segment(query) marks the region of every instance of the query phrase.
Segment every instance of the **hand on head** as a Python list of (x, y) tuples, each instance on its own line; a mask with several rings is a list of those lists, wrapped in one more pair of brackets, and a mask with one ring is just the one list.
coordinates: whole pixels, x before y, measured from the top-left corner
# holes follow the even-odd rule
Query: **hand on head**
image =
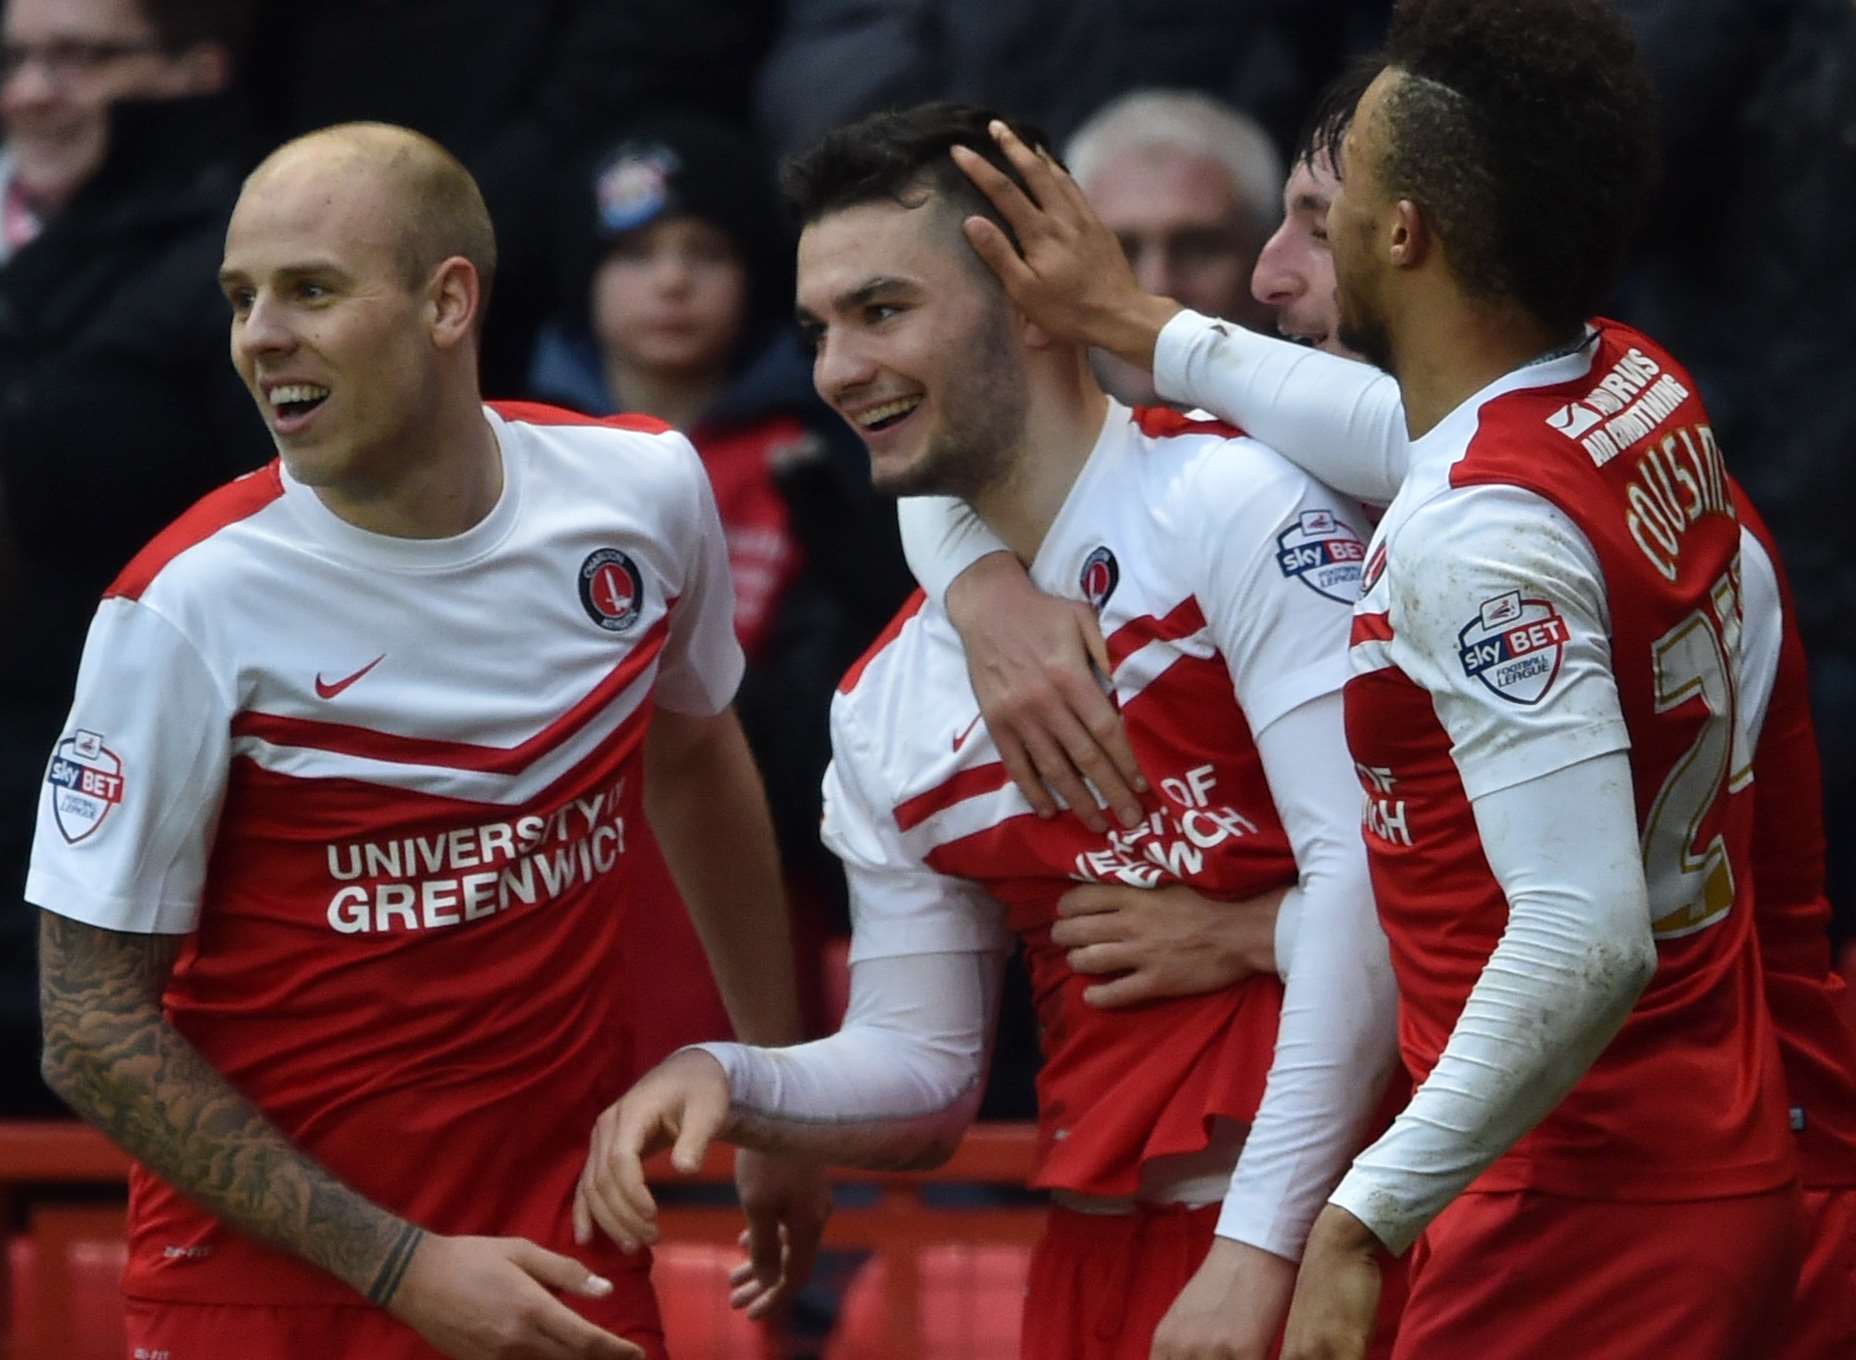
[(1140, 288), (1117, 240), (1090, 207), (1076, 182), (1046, 153), (1029, 149), (1003, 122), (993, 122), (990, 132), (1029, 190), (1028, 195), (1012, 179), (967, 147), (953, 147), (953, 160), (1004, 216), (1018, 244), (994, 223), (981, 216), (967, 217), (963, 228), (974, 249), (1000, 279), (1013, 302), (1039, 327), (1057, 339), (1097, 346), (1130, 363), (1152, 370), (1154, 342), (1166, 321), (1180, 309), (1176, 302), (1148, 295)]

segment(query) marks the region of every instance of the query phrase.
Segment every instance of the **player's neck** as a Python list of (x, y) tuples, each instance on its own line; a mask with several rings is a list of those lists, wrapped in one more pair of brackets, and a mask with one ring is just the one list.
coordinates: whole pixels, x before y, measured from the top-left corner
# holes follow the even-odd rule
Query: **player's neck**
[(473, 391), (469, 399), (439, 403), (437, 411), (410, 424), (417, 432), (417, 447), (408, 442), (388, 468), (375, 475), (350, 479), (341, 484), (315, 486), (316, 495), (332, 513), (361, 529), (385, 536), (415, 539), (447, 538), (462, 534), (484, 519), (493, 510), (503, 490), (503, 465), (499, 444)]
[(1028, 567), (1033, 559), (1100, 437), (1109, 400), (1080, 362), (1075, 376), (1065, 373), (1063, 382), (1035, 385), (1026, 419), (1024, 440), (1010, 460), (1010, 471), (998, 483), (975, 496), (971, 504), (978, 515)]
[(1409, 436), (1417, 440), (1482, 388), (1567, 340), (1512, 304), (1484, 305), (1449, 297), (1411, 310), (1403, 325), (1393, 330), (1394, 371), (1400, 385)]

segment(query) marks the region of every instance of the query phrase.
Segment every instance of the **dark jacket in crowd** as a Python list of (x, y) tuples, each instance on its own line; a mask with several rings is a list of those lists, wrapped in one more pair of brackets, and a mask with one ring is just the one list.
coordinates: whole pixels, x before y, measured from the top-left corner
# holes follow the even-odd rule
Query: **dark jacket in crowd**
[(1197, 89), (1218, 96), (1255, 116), (1286, 148), (1319, 88), (1351, 52), (1377, 45), (1383, 36), (1390, 0), (1019, 0), (791, 0), (758, 83), (755, 105), (763, 137), (784, 154), (803, 149), (833, 124), (885, 107), (948, 98), (987, 104), (1040, 126), (1060, 143), (1100, 106), (1130, 89), (1145, 86)]
[[(40, 234), (0, 268), (0, 593), (7, 619), (0, 670), (0, 863), (13, 910), (0, 913), (0, 1045), (7, 1061), (37, 1068), (31, 1033), (35, 989), (31, 980), (33, 913), (17, 907), (45, 763), (68, 707), (83, 642), (100, 594), (134, 553), (206, 490), (269, 459), (273, 449), (256, 408), (228, 361), (229, 310), (216, 285), (225, 227), (245, 156), (227, 152), (228, 129), (242, 125), (233, 106), (220, 98), (119, 104), (113, 114), (107, 162)], [(0, 1073), (3, 1098), (29, 1087)]]

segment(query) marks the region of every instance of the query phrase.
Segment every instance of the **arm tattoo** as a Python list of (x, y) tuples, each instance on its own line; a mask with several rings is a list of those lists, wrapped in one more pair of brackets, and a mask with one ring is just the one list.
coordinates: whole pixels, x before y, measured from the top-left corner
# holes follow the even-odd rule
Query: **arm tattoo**
[(393, 1297), (422, 1235), (418, 1229), (358, 1195), (295, 1147), (165, 1019), (160, 997), (180, 943), (179, 937), (111, 932), (44, 911), (40, 913), (40, 999), (45, 1038), (43, 1073), (49, 1087), (144, 1166), (237, 1230), (293, 1253), (328, 1271), (383, 1306)]

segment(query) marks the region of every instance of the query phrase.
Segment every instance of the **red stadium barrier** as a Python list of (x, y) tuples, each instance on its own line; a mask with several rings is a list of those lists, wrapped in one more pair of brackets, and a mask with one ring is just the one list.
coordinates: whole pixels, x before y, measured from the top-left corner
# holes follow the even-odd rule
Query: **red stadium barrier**
[[(1032, 1250), (1029, 1244), (980, 1246), (948, 1245), (922, 1248), (912, 1259), (917, 1275), (916, 1354), (919, 1360), (1015, 1360), (1019, 1352), (1019, 1336)], [(909, 1268), (910, 1260), (879, 1253), (864, 1264), (843, 1297), (838, 1321), (822, 1360), (887, 1360), (893, 1353), (888, 1335), (896, 1270)]]
[(727, 1279), (743, 1253), (718, 1245), (666, 1242), (653, 1250), (652, 1282), (658, 1297), (669, 1352), (677, 1360), (776, 1360), (781, 1353), (775, 1336), (768, 1329), (725, 1305), (730, 1289)]
[[(826, 1247), (873, 1252), (847, 1295), (843, 1333), (828, 1353), (834, 1360), (984, 1360), (1013, 1353), (1026, 1258), (1042, 1227), (1043, 1209), (1035, 1203), (951, 1208), (924, 1201), (924, 1188), (954, 1184), (1022, 1186), (1033, 1170), (1036, 1131), (1028, 1124), (976, 1126), (945, 1166), (921, 1173), (843, 1172), (838, 1184), (866, 1186), (867, 1201), (840, 1207), (826, 1228)], [(10, 1360), (121, 1360), (122, 1306), (117, 1286), (123, 1259), (121, 1193), (129, 1160), (91, 1128), (74, 1122), (0, 1121), (0, 1223), (22, 1229), (0, 1254), (0, 1352)], [(732, 1204), (677, 1204), (674, 1194), (661, 1210), (657, 1275), (672, 1352), (679, 1360), (771, 1360), (785, 1353), (774, 1335), (728, 1310), (726, 1278), (739, 1253), (740, 1211)], [(732, 1151), (717, 1146), (696, 1173), (681, 1175), (662, 1160), (651, 1167), (655, 1185), (732, 1185)], [(69, 1202), (73, 1192), (93, 1193), (114, 1192), (107, 1204)]]

